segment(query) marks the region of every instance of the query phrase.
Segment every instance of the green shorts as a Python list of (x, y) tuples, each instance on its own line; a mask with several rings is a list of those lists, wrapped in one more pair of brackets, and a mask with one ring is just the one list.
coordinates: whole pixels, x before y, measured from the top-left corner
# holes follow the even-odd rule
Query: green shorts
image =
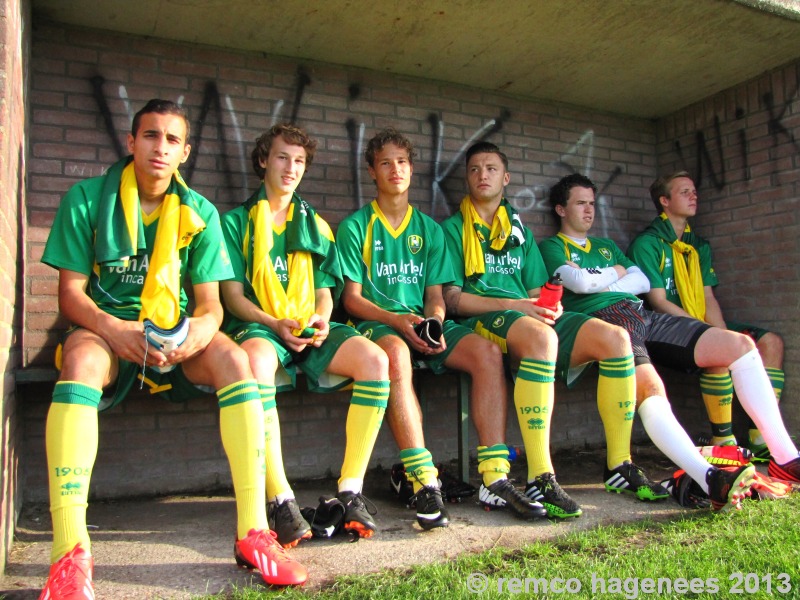
[(297, 372), (298, 368), (306, 375), (309, 390), (321, 393), (336, 391), (346, 387), (352, 383), (351, 379), (328, 373), (326, 370), (340, 347), (346, 340), (360, 334), (354, 328), (339, 323), (329, 322), (330, 331), (327, 339), (318, 347), (310, 347), (300, 353), (290, 351), (276, 333), (266, 325), (251, 323), (244, 325), (230, 334), (232, 339), (238, 344), (252, 338), (262, 338), (268, 340), (274, 347), (282, 367), (276, 375), (275, 381), (277, 392), (289, 391), (296, 388)]
[[(161, 373), (149, 367), (142, 370), (142, 366), (119, 358), (118, 363), (118, 377), (104, 391), (98, 406), (99, 411), (107, 410), (121, 403), (131, 390), (136, 381), (141, 381), (140, 389), (146, 389), (151, 394), (172, 402), (182, 403), (202, 395), (215, 392), (211, 387), (195, 385), (184, 374), (181, 365), (177, 365), (174, 369), (166, 373)], [(57, 351), (56, 367), (60, 370), (60, 356), (63, 344), (68, 336), (80, 327), (71, 326), (63, 335)]]
[[(412, 350), (412, 360), (415, 365), (423, 361), (435, 374), (441, 374), (447, 371), (444, 362), (463, 337), (473, 332), (469, 329), (451, 320), (446, 320), (443, 325), (443, 334), (447, 348), (441, 353), (434, 355), (423, 355)], [(401, 335), (393, 328), (378, 321), (363, 321), (356, 325), (356, 329), (363, 335), (374, 342), (387, 335), (393, 335), (403, 339)]]
[[(558, 350), (556, 366), (556, 376), (566, 383), (568, 387), (573, 387), (591, 363), (570, 368), (571, 355), (578, 332), (585, 322), (593, 317), (584, 314), (571, 312), (564, 312), (554, 325), (554, 329), (558, 337)], [(507, 334), (514, 322), (526, 315), (522, 312), (510, 310), (492, 312), (462, 320), (462, 323), (483, 337), (498, 344), (507, 356)]]
[(757, 342), (766, 334), (770, 331), (753, 325), (732, 321), (726, 321), (725, 324), (728, 329), (740, 333), (747, 335)]
[(186, 377), (180, 364), (168, 373), (161, 373), (147, 366), (142, 374), (142, 366), (123, 360), (119, 360), (119, 372), (115, 383), (107, 389), (111, 392), (111, 396), (106, 396), (106, 389), (97, 410), (105, 410), (119, 404), (131, 390), (136, 381), (141, 381), (140, 388), (146, 390), (151, 394), (172, 402), (181, 403), (205, 394), (215, 393), (212, 387), (195, 385)]

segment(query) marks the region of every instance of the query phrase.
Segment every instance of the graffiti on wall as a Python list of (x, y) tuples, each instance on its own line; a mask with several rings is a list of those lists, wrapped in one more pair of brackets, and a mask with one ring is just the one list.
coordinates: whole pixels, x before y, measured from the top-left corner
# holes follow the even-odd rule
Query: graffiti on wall
[[(248, 151), (245, 146), (233, 99), (227, 94), (222, 94), (214, 81), (208, 81), (205, 86), (198, 118), (193, 125), (192, 140), (193, 150), (187, 165), (186, 179), (191, 181), (208, 138), (203, 136), (209, 128), (215, 128), (215, 143), (228, 151), (217, 153), (221, 163), (217, 166), (224, 176), (227, 189), (236, 190), (247, 189), (249, 169)], [(432, 215), (438, 219), (448, 216), (458, 203), (464, 188), (460, 170), (466, 150), (472, 143), (488, 139), (500, 131), (512, 115), (507, 109), (500, 107), (496, 117), (488, 120), (471, 132), (456, 152), (448, 157), (444, 147), (446, 124), (441, 114), (431, 113), (427, 118), (432, 154), (427, 171), (430, 175), (429, 201)], [(732, 176), (724, 152), (726, 148), (720, 118), (716, 115), (709, 131), (698, 129), (693, 133), (693, 143), (686, 144), (677, 139), (672, 142), (682, 167), (696, 174), (698, 185), (707, 184), (721, 191)], [(577, 172), (594, 177), (594, 132), (589, 128), (548, 165), (556, 176)], [(793, 94), (789, 94), (783, 103), (777, 103), (772, 92), (763, 93), (760, 99), (768, 114), (767, 126), (774, 147), (787, 141), (800, 153), (800, 141), (783, 121), (793, 113), (790, 106), (799, 99), (800, 83)], [(349, 143), (349, 167), (354, 206), (361, 206), (364, 200), (362, 185), (364, 167), (362, 158), (366, 131), (365, 124), (350, 116), (343, 124)], [(294, 88), (288, 103), (279, 99), (272, 106), (271, 125), (285, 119), (284, 110), (289, 105), (288, 122), (296, 122), (302, 111), (305, 91), (314, 83), (303, 66), (297, 69)], [(117, 154), (122, 156), (125, 151), (115, 130), (104, 78), (98, 75), (90, 79), (92, 93), (105, 127)], [(515, 189), (509, 199), (520, 212), (549, 211), (547, 196), (550, 188), (542, 183)], [(623, 167), (617, 164), (605, 180), (596, 181), (599, 190), (597, 223), (600, 235), (607, 235), (614, 223), (608, 190), (616, 178), (623, 173)], [(748, 160), (750, 151), (745, 130), (745, 111), (737, 107), (734, 117), (743, 124), (734, 137), (739, 160), (735, 163), (743, 179), (749, 181), (751, 176)], [(117, 94), (132, 119), (133, 114), (125, 87), (120, 85)], [(348, 85), (348, 104), (361, 96), (361, 88), (358, 83)], [(229, 201), (236, 202), (239, 198), (231, 197)]]
[[(235, 194), (248, 186), (249, 160), (233, 99), (227, 94), (221, 93), (215, 81), (208, 81), (205, 85), (197, 119), (192, 123), (191, 141), (193, 149), (186, 167), (185, 178), (190, 183), (197, 170), (199, 161), (212, 138), (218, 162), (217, 167), (225, 181), (225, 187)], [(429, 201), (431, 215), (439, 220), (451, 214), (454, 206), (458, 205), (464, 189), (462, 164), (466, 150), (475, 142), (487, 140), (499, 132), (512, 115), (507, 109), (500, 107), (496, 117), (488, 120), (471, 132), (453, 155), (447, 155), (444, 146), (446, 124), (441, 114), (431, 113), (427, 117), (432, 153), (428, 170), (430, 176)], [(594, 131), (587, 130), (570, 146), (550, 163), (549, 167), (559, 176), (578, 171), (592, 178), (594, 169)], [(363, 178), (363, 155), (366, 131), (365, 123), (350, 116), (343, 125), (349, 142), (349, 167), (354, 206), (359, 207), (364, 203)], [(313, 80), (302, 65), (297, 70), (289, 104), (282, 100), (274, 102), (271, 115), (271, 125), (284, 120), (296, 123), (303, 107), (303, 96)], [(116, 131), (105, 79), (99, 74), (89, 80), (93, 96), (107, 133), (118, 156), (122, 157), (126, 152)], [(514, 189), (508, 200), (522, 213), (550, 210), (547, 201), (549, 187), (541, 184)], [(598, 181), (598, 225), (606, 231), (613, 220), (609, 207), (610, 198), (605, 192), (617, 176), (623, 172), (618, 164), (606, 181)], [(134, 118), (126, 87), (121, 85), (116, 89), (118, 99), (122, 101), (129, 118)], [(351, 83), (348, 87), (348, 104), (361, 96), (361, 84)], [(288, 119), (283, 115), (287, 104), (291, 107)], [(181, 105), (185, 97), (179, 96), (175, 101)], [(238, 202), (239, 197), (230, 197), (227, 201)], [(83, 176), (95, 174), (82, 172), (77, 174)]]
[[(715, 116), (712, 128), (710, 141), (703, 130), (696, 130), (694, 134), (694, 166), (690, 165), (680, 140), (675, 140), (674, 145), (679, 161), (684, 168), (695, 175), (698, 187), (707, 181), (717, 191), (724, 189), (729, 175), (726, 161), (722, 151), (724, 147), (722, 129), (719, 117)], [(796, 152), (800, 152), (800, 142), (786, 126), (783, 121), (793, 103), (799, 99), (800, 85), (798, 83), (793, 93), (788, 95), (780, 109), (776, 107), (773, 92), (766, 92), (761, 97), (762, 105), (766, 108), (768, 115), (767, 127), (772, 140), (773, 147), (777, 147), (782, 141), (788, 140)], [(742, 122), (742, 126), (736, 133), (736, 144), (739, 154), (742, 180), (751, 181), (750, 166), (748, 162), (750, 151), (745, 130), (745, 112), (740, 106), (735, 109), (735, 119)]]

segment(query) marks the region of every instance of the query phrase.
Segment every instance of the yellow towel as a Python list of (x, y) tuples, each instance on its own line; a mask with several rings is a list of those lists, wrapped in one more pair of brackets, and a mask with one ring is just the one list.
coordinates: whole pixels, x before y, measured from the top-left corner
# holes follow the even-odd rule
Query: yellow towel
[[(149, 267), (142, 291), (139, 321), (148, 318), (161, 328), (173, 328), (180, 318), (181, 264), (179, 251), (190, 244), (193, 237), (205, 229), (206, 223), (193, 208), (188, 187), (176, 170), (163, 201)], [(122, 172), (119, 187), (119, 199), (132, 248), (138, 248), (140, 228), (140, 211), (139, 198), (133, 162), (129, 162)]]
[[(670, 243), (673, 253), (673, 267), (677, 291), (684, 309), (694, 318), (704, 321), (706, 310), (703, 282), (698, 251), (692, 246), (676, 239)], [(684, 232), (692, 231), (687, 223)], [(662, 219), (667, 219), (666, 215), (662, 212)]]
[[(301, 327), (292, 331), (294, 335), (299, 335), (308, 324), (309, 318), (314, 314), (316, 305), (313, 271), (313, 262), (310, 252), (297, 250), (288, 254), (288, 286), (285, 291), (275, 272), (270, 255), (273, 244), (273, 226), (271, 209), (267, 198), (260, 198), (250, 210), (249, 215), (257, 233), (253, 238), (253, 248), (250, 280), (262, 309), (269, 314), (279, 319), (288, 318), (298, 321)], [(289, 205), (287, 213), (287, 222), (294, 218), (295, 202)], [(250, 242), (249, 236), (245, 236), (245, 256)]]
[[(463, 219), (463, 246), (465, 270), (466, 277), (485, 273), (485, 264), (483, 251), (481, 245), (485, 240), (479, 231), (477, 225), (481, 219), (474, 207), (469, 195), (463, 198), (460, 207)], [(492, 250), (498, 251), (502, 250), (510, 236), (512, 228), (510, 216), (504, 202), (498, 208), (491, 225), (490, 238), (490, 246)]]

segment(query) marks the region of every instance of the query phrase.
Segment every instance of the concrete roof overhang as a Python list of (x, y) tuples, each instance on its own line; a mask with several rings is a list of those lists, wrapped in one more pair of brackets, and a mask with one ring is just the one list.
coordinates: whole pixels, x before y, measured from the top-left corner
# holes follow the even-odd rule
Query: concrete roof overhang
[(355, 0), (125, 0), (32, 0), (34, 17), (74, 25), (356, 67), (449, 82), (534, 99), (556, 101), (635, 117), (658, 118), (800, 57), (800, 0), (411, 0), (402, 3)]

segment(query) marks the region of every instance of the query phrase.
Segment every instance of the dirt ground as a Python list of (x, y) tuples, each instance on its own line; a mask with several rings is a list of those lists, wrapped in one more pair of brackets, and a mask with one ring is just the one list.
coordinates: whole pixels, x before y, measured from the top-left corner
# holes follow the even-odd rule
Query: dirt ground
[[(476, 497), (457, 504), (448, 504), (451, 520), (449, 528), (423, 532), (416, 523), (413, 511), (400, 505), (388, 489), (389, 471), (380, 467), (368, 473), (365, 494), (376, 504), (379, 532), (371, 539), (349, 543), (344, 535), (326, 541), (310, 540), (290, 552), (309, 569), (310, 577), (306, 588), (315, 589), (329, 585), (337, 575), (374, 572), (389, 568), (401, 568), (434, 561), (448, 561), (461, 554), (500, 546), (514, 549), (535, 540), (544, 540), (603, 524), (620, 523), (646, 518), (667, 519), (684, 512), (672, 499), (656, 503), (642, 503), (628, 495), (608, 494), (602, 487), (604, 451), (574, 451), (553, 457), (560, 483), (583, 508), (583, 516), (564, 522), (523, 522), (502, 511), (485, 512), (476, 502)], [(237, 568), (232, 556), (235, 525), (235, 510), (232, 495), (223, 493), (212, 495), (178, 496), (91, 503), (88, 513), (95, 561), (95, 590), (100, 599), (184, 599), (250, 585), (263, 588), (260, 576)], [(51, 535), (50, 515), (45, 505), (24, 506), (4, 578), (0, 578), (0, 595), (10, 600), (36, 600), (48, 570)], [(655, 481), (671, 474), (672, 465), (651, 447), (634, 448), (634, 457)], [(335, 493), (335, 480), (300, 482), (294, 486), (300, 506), (316, 506), (319, 495)], [(524, 460), (513, 463), (512, 475), (524, 482), (525, 475)], [(473, 475), (472, 485), (480, 483)]]

